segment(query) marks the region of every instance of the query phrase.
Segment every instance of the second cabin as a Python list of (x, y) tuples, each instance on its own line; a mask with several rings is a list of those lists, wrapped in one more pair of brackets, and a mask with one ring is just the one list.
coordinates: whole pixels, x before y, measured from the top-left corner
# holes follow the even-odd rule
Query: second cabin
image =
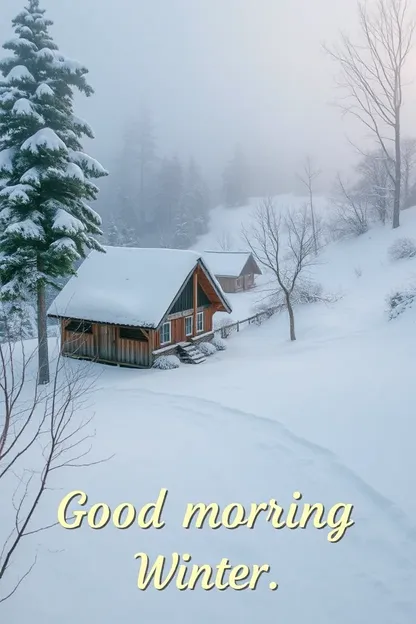
[(229, 293), (234, 293), (248, 290), (255, 287), (255, 275), (261, 275), (262, 273), (252, 253), (251, 252), (229, 251), (205, 251), (204, 256), (208, 265), (220, 284), (224, 292)]
[(155, 358), (162, 354), (180, 354), (181, 350), (203, 341), (210, 341), (213, 336), (213, 317), (216, 311), (231, 313), (231, 307), (217, 281), (198, 252), (177, 250), (105, 247), (105, 253), (92, 251), (80, 267), (76, 276), (71, 278), (50, 307), (48, 315), (59, 319), (61, 326), (61, 349), (62, 355), (108, 363), (147, 368), (153, 365)]

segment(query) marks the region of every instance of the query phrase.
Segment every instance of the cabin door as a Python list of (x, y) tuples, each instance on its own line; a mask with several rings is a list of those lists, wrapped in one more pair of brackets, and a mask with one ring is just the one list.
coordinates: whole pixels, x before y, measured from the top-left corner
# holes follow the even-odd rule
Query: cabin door
[(112, 362), (117, 361), (116, 346), (116, 327), (107, 325), (98, 325), (98, 355), (99, 359)]

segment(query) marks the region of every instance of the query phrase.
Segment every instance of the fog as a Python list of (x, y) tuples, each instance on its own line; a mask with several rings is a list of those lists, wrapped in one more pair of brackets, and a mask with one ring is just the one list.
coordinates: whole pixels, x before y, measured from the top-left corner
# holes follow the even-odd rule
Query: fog
[[(358, 156), (347, 139), (363, 132), (341, 117), (340, 111), (332, 105), (337, 95), (334, 78), (337, 69), (322, 50), (322, 43), (336, 41), (338, 32), (343, 27), (353, 34), (357, 31), (356, 8), (354, 0), (120, 0), (43, 0), (42, 5), (54, 23), (52, 33), (61, 50), (67, 55), (83, 62), (90, 69), (90, 81), (96, 92), (91, 99), (77, 98), (77, 112), (91, 123), (96, 133), (94, 145), (89, 148), (110, 170), (120, 148), (123, 126), (137, 111), (143, 102), (150, 110), (154, 120), (159, 150), (169, 156), (176, 154), (182, 158), (195, 157), (211, 180), (218, 178), (236, 143), (242, 145), (253, 167), (275, 187), (283, 192), (296, 188), (296, 174), (306, 154), (312, 155), (322, 169), (321, 184), (327, 188), (337, 171), (347, 169)], [(1, 0), (0, 42), (12, 35), (11, 20), (23, 6), (22, 0)], [(414, 99), (414, 92), (407, 93), (404, 117), (413, 109)]]

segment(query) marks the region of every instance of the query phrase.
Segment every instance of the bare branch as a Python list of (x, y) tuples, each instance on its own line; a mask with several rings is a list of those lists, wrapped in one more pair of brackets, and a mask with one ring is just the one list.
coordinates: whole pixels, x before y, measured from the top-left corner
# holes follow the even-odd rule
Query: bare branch
[[(277, 212), (272, 198), (265, 198), (253, 213), (253, 222), (249, 230), (243, 228), (243, 236), (248, 246), (257, 260), (261, 264), (272, 273), (280, 290), (283, 294), (290, 321), (290, 337), (292, 341), (296, 340), (294, 312), (292, 302), (292, 295), (299, 277), (306, 268), (311, 266), (317, 262), (315, 254), (315, 237), (311, 221), (308, 216), (307, 208), (299, 212), (288, 211), (284, 218)], [(320, 234), (317, 229), (315, 235)]]
[[(48, 490), (48, 482), (52, 473), (64, 468), (87, 467), (103, 463), (111, 458), (87, 460), (92, 448), (89, 442), (96, 433), (89, 431), (93, 416), (84, 415), (89, 407), (88, 398), (93, 391), (97, 376), (92, 375), (80, 364), (75, 367), (65, 362), (61, 355), (58, 356), (50, 385), (39, 388), (36, 377), (30, 374), (34, 354), (26, 355), (23, 341), (15, 343), (10, 342), (0, 344), (0, 480), (9, 486), (14, 480), (18, 484), (10, 501), (14, 512), (11, 526), (6, 528), (7, 537), (2, 539), (3, 543), (0, 556), (0, 588), (12, 563), (14, 554), (21, 545), (23, 538), (51, 528), (56, 523), (35, 527), (33, 523), (40, 501)], [(33, 564), (12, 590), (0, 598), (0, 602), (12, 596), (33, 568)]]
[[(412, 45), (415, 27), (415, 21), (409, 18), (409, 6), (407, 0), (378, 0), (373, 11), (368, 11), (366, 3), (358, 3), (358, 12), (362, 41), (355, 45), (346, 34), (341, 34), (339, 45), (331, 48), (324, 46), (325, 50), (338, 64), (341, 70), (341, 78), (339, 85), (346, 95), (340, 104), (344, 114), (352, 115), (371, 131), (384, 155), (388, 173), (394, 186), (393, 227), (399, 227), (400, 220), (402, 172), (401, 135), (401, 111), (403, 103), (403, 73)], [(392, 154), (389, 148), (389, 142), (395, 146)]]

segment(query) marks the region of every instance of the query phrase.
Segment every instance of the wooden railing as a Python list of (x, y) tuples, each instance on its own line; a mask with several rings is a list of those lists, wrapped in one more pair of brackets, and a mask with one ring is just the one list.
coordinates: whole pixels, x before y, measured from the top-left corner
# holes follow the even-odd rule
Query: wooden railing
[(223, 339), (227, 338), (234, 332), (239, 332), (244, 325), (259, 324), (268, 319), (280, 310), (280, 306), (276, 306), (268, 308), (254, 315), (245, 319), (216, 328), (214, 331), (215, 334), (220, 334)]

